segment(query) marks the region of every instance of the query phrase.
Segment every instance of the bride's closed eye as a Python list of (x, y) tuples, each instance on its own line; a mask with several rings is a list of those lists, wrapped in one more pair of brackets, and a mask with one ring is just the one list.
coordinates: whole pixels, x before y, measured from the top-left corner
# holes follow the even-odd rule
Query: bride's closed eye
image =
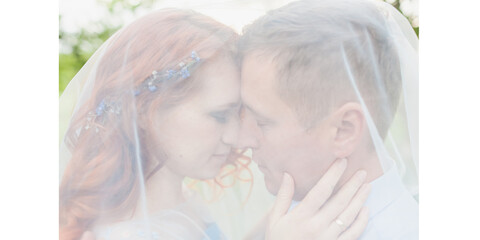
[(209, 112), (209, 116), (213, 118), (216, 121), (221, 124), (225, 124), (226, 123), (232, 119), (239, 118), (240, 106), (238, 103), (231, 103), (233, 104), (228, 104), (226, 108), (225, 107), (219, 108), (216, 110)]
[(209, 115), (214, 118), (217, 122), (222, 124), (226, 123), (229, 119), (230, 115), (230, 111), (228, 110), (225, 110), (221, 111), (211, 112)]

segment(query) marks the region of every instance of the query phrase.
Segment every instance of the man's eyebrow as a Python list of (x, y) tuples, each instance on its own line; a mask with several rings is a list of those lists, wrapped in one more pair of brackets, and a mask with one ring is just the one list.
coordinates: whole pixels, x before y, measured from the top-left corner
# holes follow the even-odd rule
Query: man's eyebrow
[(233, 108), (240, 107), (241, 105), (241, 103), (239, 102), (232, 102), (230, 103), (224, 104), (219, 106), (219, 108)]
[(270, 120), (270, 119), (261, 114), (252, 108), (248, 105), (246, 104), (241, 105), (246, 108), (254, 114), (255, 116), (264, 120)]

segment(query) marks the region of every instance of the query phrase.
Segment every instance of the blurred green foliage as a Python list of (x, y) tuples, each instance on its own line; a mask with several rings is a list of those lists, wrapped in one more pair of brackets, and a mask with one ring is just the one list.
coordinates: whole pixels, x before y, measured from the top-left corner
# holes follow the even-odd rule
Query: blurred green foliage
[(144, 0), (140, 1), (124, 0), (97, 0), (100, 6), (107, 10), (108, 14), (101, 20), (92, 24), (93, 28), (88, 29), (84, 28), (72, 33), (65, 31), (62, 26), (62, 17), (60, 14), (59, 40), (62, 47), (64, 47), (65, 52), (60, 51), (59, 56), (59, 93), (60, 96), (70, 81), (86, 62), (90, 57), (101, 45), (104, 42), (122, 26), (106, 20), (111, 16), (121, 16), (124, 12), (134, 13), (142, 7), (143, 8), (150, 9), (155, 2), (155, 0)]
[(113, 34), (121, 26), (111, 26), (105, 25), (102, 32), (96, 33), (89, 32), (82, 28), (78, 33), (71, 34), (64, 32), (60, 29), (59, 39), (65, 43), (70, 47), (71, 51), (70, 53), (59, 53), (59, 93), (61, 94), (69, 82), (87, 61), (97, 48)]
[[(61, 51), (59, 55), (59, 94), (61, 95), (63, 91), (69, 82), (87, 61), (92, 54), (99, 48), (101, 44), (105, 41), (116, 31), (122, 26), (112, 23), (106, 20), (111, 16), (118, 16), (125, 12), (134, 13), (141, 8), (150, 10), (153, 4), (162, 0), (145, 0), (141, 1), (123, 0), (97, 0), (101, 7), (105, 8), (109, 14), (99, 21), (92, 24), (95, 30), (87, 29), (80, 29), (76, 32), (70, 33), (63, 30), (62, 23), (62, 16), (60, 16), (59, 39), (61, 46), (67, 49), (66, 53)], [(391, 1), (387, 1), (398, 9), (403, 14), (400, 8), (401, 4), (400, 0), (396, 0), (392, 3)], [(418, 37), (419, 31), (419, 27), (413, 27)], [(412, 17), (406, 16), (411, 23), (413, 21)]]

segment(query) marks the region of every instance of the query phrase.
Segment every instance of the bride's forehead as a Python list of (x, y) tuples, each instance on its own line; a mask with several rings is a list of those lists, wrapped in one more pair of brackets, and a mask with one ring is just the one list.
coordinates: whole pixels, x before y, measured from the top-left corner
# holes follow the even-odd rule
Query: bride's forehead
[(191, 92), (189, 101), (187, 99), (188, 105), (211, 106), (236, 105), (240, 102), (240, 84), (239, 73), (225, 66), (218, 66), (219, 71), (200, 71), (194, 74), (197, 82), (198, 80), (198, 88)]
[(238, 66), (234, 62), (230, 60), (222, 60), (218, 59), (207, 63), (199, 68), (195, 74), (199, 81), (204, 91), (209, 92), (212, 94), (218, 90), (225, 91), (239, 91), (240, 83), (240, 74)]

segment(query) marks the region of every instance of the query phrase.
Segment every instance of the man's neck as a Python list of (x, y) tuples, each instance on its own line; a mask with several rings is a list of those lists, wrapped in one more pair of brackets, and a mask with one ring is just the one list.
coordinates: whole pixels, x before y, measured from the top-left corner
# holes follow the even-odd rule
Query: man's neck
[(357, 171), (362, 170), (366, 170), (367, 174), (365, 182), (370, 182), (374, 180), (383, 175), (383, 169), (376, 153), (374, 152), (367, 154), (353, 154), (348, 158), (348, 164), (344, 174), (340, 181), (338, 186), (341, 186), (349, 180)]

